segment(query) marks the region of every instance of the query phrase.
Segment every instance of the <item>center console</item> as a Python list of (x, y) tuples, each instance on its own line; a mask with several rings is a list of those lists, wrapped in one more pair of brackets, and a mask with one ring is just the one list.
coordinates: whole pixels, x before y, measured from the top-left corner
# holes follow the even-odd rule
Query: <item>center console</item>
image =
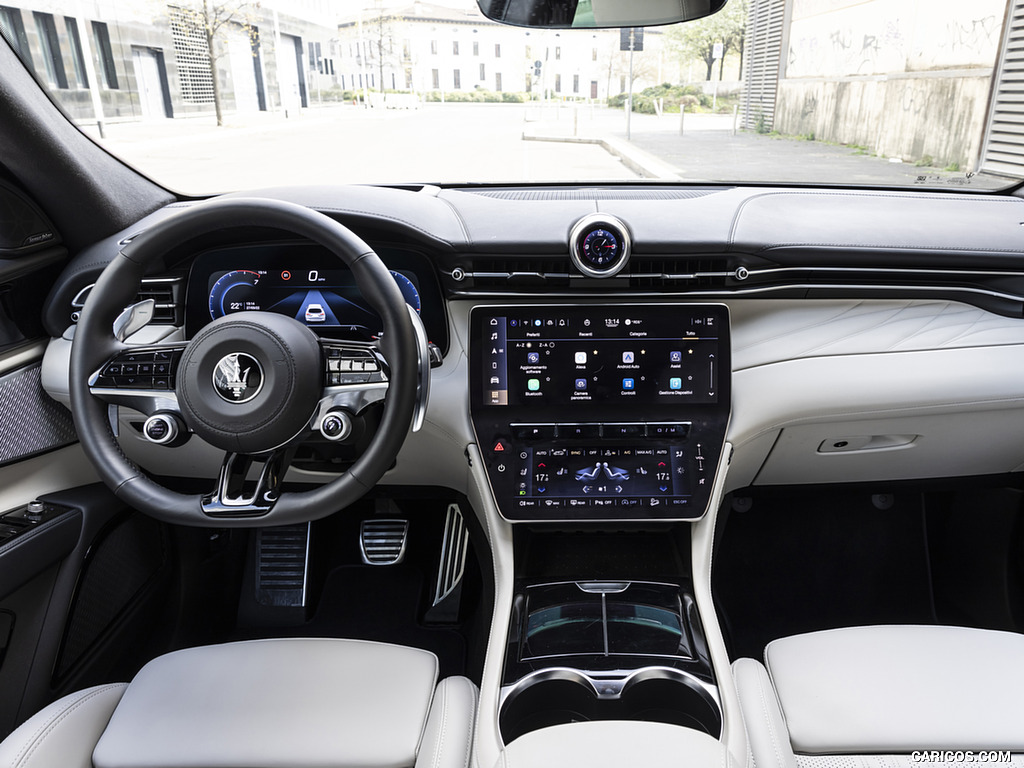
[(646, 304), (476, 306), (470, 313), (471, 417), (497, 509), (514, 526), (515, 580), (501, 681), (498, 726), (504, 745), (531, 743), (534, 734), (553, 726), (592, 721), (680, 726), (716, 744), (722, 730), (721, 702), (693, 592), (689, 522), (703, 517), (711, 500), (715, 475), (721, 460), (730, 410), (731, 369), (728, 310), (724, 305)]
[(706, 512), (729, 418), (731, 366), (727, 307), (719, 305), (610, 304), (606, 305), (524, 305), (475, 307), (471, 314), (471, 414), (499, 511), (509, 521), (699, 519)]

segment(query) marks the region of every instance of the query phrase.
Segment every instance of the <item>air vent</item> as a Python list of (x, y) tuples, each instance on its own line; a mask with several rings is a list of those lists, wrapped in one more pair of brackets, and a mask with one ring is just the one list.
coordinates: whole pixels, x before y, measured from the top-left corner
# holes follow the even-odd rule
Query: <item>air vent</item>
[(648, 289), (690, 288), (715, 289), (726, 287), (728, 279), (735, 277), (735, 270), (731, 269), (724, 260), (709, 259), (665, 258), (658, 259), (634, 257), (628, 265), (628, 272), (631, 288)]
[(565, 287), (569, 285), (571, 266), (568, 258), (539, 258), (535, 259), (519, 258), (478, 258), (473, 261), (471, 269), (461, 271), (466, 288), (472, 287), (476, 289), (499, 288), (506, 289), (520, 287)]
[(391, 519), (383, 520), (363, 520), (360, 531), (360, 544), (363, 563), (370, 565), (393, 565), (401, 562), (404, 557), (409, 524), (407, 520)]
[[(142, 281), (137, 295), (133, 303), (152, 298), (156, 304), (154, 318), (151, 323), (161, 325), (182, 325), (184, 319), (182, 278), (150, 278)], [(81, 311), (95, 284), (90, 284), (77, 293), (71, 303), (72, 312), (71, 316), (72, 322), (77, 322)]]
[(301, 606), (305, 604), (305, 594), (307, 559), (309, 539), (309, 523), (260, 529), (257, 536), (257, 600), (260, 604), (278, 606)]
[(723, 191), (717, 188), (704, 188), (668, 189), (664, 188), (644, 189), (589, 188), (579, 189), (553, 188), (541, 189), (513, 189), (465, 190), (476, 195), (496, 199), (523, 201), (580, 201), (603, 200), (671, 200), (692, 199)]

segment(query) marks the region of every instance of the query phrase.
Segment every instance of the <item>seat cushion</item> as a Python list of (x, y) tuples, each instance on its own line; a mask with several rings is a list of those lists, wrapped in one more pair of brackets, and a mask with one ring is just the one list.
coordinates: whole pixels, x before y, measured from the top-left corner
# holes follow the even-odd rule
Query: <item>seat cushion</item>
[(795, 752), (811, 754), (908, 753), (917, 750), (1024, 750), (1024, 637), (1014, 633), (943, 626), (870, 626), (816, 632), (777, 640), (769, 644), (765, 652), (766, 664)]
[(414, 764), (437, 679), (437, 658), (427, 651), (365, 641), (330, 639), (272, 639), (195, 648), (164, 655), (147, 664), (128, 686), (92, 756), (97, 768), (291, 768), (297, 765), (342, 768), (408, 768)]

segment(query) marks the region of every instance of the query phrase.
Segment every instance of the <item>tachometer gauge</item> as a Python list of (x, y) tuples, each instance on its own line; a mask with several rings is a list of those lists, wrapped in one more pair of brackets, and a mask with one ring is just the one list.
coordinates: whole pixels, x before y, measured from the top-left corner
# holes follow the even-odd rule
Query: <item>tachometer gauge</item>
[(261, 309), (258, 293), (256, 287), (262, 277), (258, 272), (247, 270), (234, 270), (224, 274), (212, 286), (209, 297), (209, 309), (211, 318), (216, 319), (236, 312)]
[(410, 279), (398, 272), (390, 269), (390, 273), (395, 280), (407, 304), (415, 310), (419, 314), (421, 311), (421, 298), (417, 289)]

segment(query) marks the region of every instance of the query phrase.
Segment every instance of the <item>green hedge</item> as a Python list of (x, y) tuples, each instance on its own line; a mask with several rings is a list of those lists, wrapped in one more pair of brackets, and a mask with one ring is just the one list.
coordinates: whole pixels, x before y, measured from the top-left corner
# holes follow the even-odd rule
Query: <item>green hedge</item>
[[(484, 89), (479, 89), (470, 92), (454, 91), (444, 93), (444, 101), (455, 103), (521, 103), (525, 101), (525, 94), (514, 92), (497, 92)], [(424, 94), (423, 100), (429, 102), (442, 102), (441, 91), (431, 91)]]

